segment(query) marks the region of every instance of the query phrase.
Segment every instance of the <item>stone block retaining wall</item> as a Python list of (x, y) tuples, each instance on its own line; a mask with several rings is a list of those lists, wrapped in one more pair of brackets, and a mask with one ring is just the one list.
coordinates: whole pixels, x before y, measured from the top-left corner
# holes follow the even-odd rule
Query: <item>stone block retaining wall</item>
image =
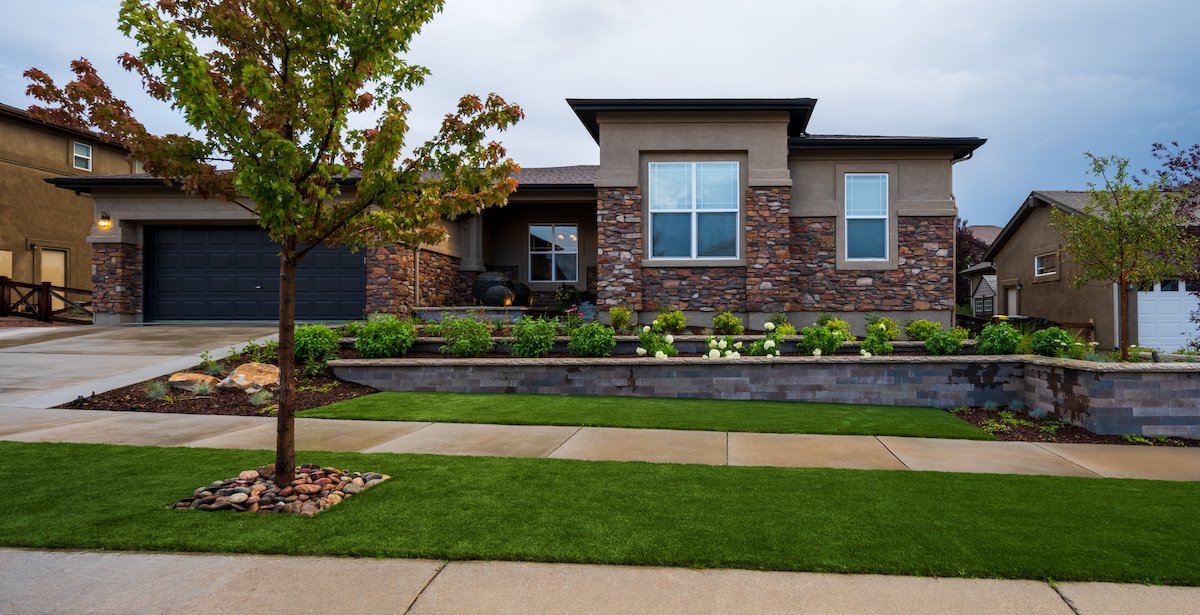
[(746, 358), (730, 361), (710, 361), (694, 357), (661, 360), (636, 358), (491, 360), (487, 359), (418, 359), (340, 360), (329, 362), (338, 377), (388, 391), (597, 395), (754, 400), (814, 401), (844, 403), (946, 407), (995, 405), (1004, 406), (1015, 401), (1102, 434), (1170, 435), (1200, 438), (1200, 364), (1116, 365), (1021, 356), (1003, 357), (953, 357), (823, 357)]

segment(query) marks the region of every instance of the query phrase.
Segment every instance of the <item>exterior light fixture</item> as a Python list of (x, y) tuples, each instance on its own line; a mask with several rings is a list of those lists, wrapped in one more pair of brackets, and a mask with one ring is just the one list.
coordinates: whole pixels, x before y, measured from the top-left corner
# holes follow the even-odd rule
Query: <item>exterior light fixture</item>
[(106, 230), (112, 228), (112, 221), (110, 215), (106, 212), (102, 212), (97, 222), (98, 228)]

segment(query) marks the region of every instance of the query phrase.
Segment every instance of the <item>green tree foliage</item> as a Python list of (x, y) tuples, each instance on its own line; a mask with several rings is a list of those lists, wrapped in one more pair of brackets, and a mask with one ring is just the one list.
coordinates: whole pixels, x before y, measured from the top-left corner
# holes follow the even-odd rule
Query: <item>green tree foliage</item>
[[(1080, 214), (1067, 213), (1056, 208), (1051, 209), (1051, 224), (1063, 237), (1063, 260), (1069, 265), (1070, 279), (1077, 287), (1092, 282), (1114, 283), (1123, 290), (1164, 279), (1185, 277), (1195, 273), (1200, 253), (1200, 240), (1188, 234), (1186, 228), (1189, 221), (1179, 206), (1179, 195), (1164, 189), (1160, 180), (1136, 186), (1128, 174), (1128, 160), (1120, 157), (1098, 157), (1089, 153), (1090, 171), (1097, 181), (1089, 182), (1089, 201)], [(1129, 339), (1128, 292), (1119, 292), (1118, 296), (1120, 320), (1120, 345), (1122, 360), (1128, 360)]]
[[(252, 214), (280, 248), (280, 358), (282, 377), (279, 400), (276, 483), (285, 484), (294, 476), (294, 380), (292, 376), (295, 269), (311, 248), (323, 243), (368, 247), (400, 243), (410, 246), (441, 241), (446, 233), (439, 220), (502, 204), (517, 185), (511, 174), (519, 168), (488, 134), (518, 122), (523, 112), (498, 96), (464, 96), (428, 142), (407, 143), (409, 105), (402, 95), (421, 85), (429, 72), (404, 57), (415, 34), (442, 9), (443, 0), (160, 0), (122, 0), (117, 27), (137, 43), (138, 51), (120, 56), (124, 68), (140, 76), (148, 94), (178, 110), (193, 130), (189, 135), (152, 135), (85, 59), (70, 64), (76, 78), (61, 88), (42, 70), (30, 69), (28, 93), (48, 105), (29, 108), (33, 116), (63, 125), (94, 130), (126, 148), (151, 173), (191, 193), (236, 204)], [(351, 129), (351, 117), (368, 111), (378, 118), (370, 129)]]

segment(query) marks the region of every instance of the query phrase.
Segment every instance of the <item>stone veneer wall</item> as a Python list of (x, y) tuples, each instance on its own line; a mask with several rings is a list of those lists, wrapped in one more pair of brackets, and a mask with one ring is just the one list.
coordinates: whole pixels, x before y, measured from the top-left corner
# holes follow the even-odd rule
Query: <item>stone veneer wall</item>
[(824, 357), (745, 358), (734, 361), (706, 361), (696, 357), (662, 360), (633, 358), (488, 360), (440, 359), (337, 360), (330, 363), (337, 377), (388, 391), (644, 396), (648, 397), (820, 401), (842, 403), (928, 406), (941, 407), (1005, 405), (1015, 401), (1101, 434), (1130, 434), (1200, 437), (1200, 364), (1099, 364), (1029, 356), (987, 357)]
[(746, 301), (745, 310), (755, 312), (785, 312), (790, 309), (794, 266), (791, 260), (790, 247), (792, 243), (792, 233), (789, 223), (789, 214), (791, 195), (791, 187), (775, 187), (771, 188), (751, 188), (747, 190), (745, 223), (747, 239), (745, 251), (746, 266), (745, 275)]
[(800, 275), (793, 300), (793, 309), (808, 311), (854, 311), (871, 312), (905, 310), (952, 310), (954, 306), (954, 217), (910, 217), (898, 218), (898, 268), (891, 270), (840, 270), (836, 268), (835, 218), (796, 218), (791, 221), (792, 244), (790, 254)]
[(642, 267), (641, 272), (642, 309), (652, 311), (673, 309), (694, 310), (726, 310), (743, 311), (746, 303), (747, 275), (743, 267), (706, 267), (676, 268)]
[(598, 307), (602, 309), (622, 305), (634, 310), (642, 310), (642, 280), (640, 262), (643, 257), (642, 216), (642, 196), (639, 188), (600, 188), (597, 202), (597, 219), (598, 241), (596, 294)]
[(119, 314), (134, 315), (143, 313), (142, 299), (144, 278), (143, 257), (140, 245), (125, 243), (92, 243), (92, 254), (93, 309), (98, 314)]
[[(400, 246), (389, 246), (367, 251), (366, 313), (408, 313), (412, 302), (413, 250)], [(469, 297), (469, 283), (459, 270), (459, 258), (427, 250), (420, 250), (421, 305), (466, 305)]]

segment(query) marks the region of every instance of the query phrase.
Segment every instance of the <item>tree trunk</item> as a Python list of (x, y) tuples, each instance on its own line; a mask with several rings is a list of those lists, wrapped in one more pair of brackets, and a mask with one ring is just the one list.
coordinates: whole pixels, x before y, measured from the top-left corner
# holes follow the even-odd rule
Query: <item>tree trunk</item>
[(1128, 286), (1127, 282), (1121, 281), (1118, 295), (1118, 307), (1120, 322), (1120, 336), (1119, 343), (1121, 354), (1121, 360), (1124, 362), (1129, 360), (1129, 343)]
[(280, 380), (277, 417), (277, 433), (275, 474), (274, 483), (282, 489), (295, 479), (295, 441), (294, 420), (296, 395), (294, 377), (295, 282), (296, 264), (291, 258), (295, 251), (294, 241), (287, 241), (280, 258), (279, 325), (278, 363), (280, 370)]

